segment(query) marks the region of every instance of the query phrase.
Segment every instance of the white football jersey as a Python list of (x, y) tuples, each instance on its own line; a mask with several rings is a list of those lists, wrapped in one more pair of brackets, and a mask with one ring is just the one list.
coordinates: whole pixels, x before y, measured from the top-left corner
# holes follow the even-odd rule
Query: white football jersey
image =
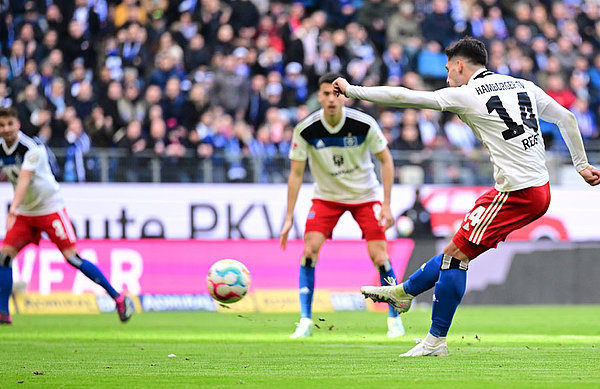
[(34, 174), (26, 192), (25, 198), (18, 208), (18, 214), (34, 216), (44, 215), (59, 211), (64, 208), (64, 202), (60, 192), (59, 186), (51, 170), (46, 149), (42, 144), (39, 144), (31, 138), (19, 131), (17, 140), (9, 149), (4, 140), (0, 137), (0, 166), (13, 186), (16, 187), (20, 170), (34, 171)]
[(303, 120), (295, 127), (289, 155), (291, 160), (308, 161), (315, 183), (314, 198), (345, 203), (359, 203), (380, 200), (380, 186), (374, 170), (371, 154), (376, 154), (386, 149), (387, 142), (377, 122), (370, 116), (355, 109), (343, 108), (342, 119), (335, 127), (330, 126), (324, 119), (322, 109), (313, 113)]
[(494, 179), (497, 191), (506, 192), (545, 184), (550, 179), (545, 163), (545, 148), (538, 120), (538, 111), (543, 111), (550, 98), (532, 82), (494, 73), (486, 69), (482, 69), (473, 75), (467, 84), (460, 87), (439, 89), (433, 93), (442, 110), (454, 112), (470, 127), (489, 152), (491, 161), (494, 167)]
[(482, 67), (475, 72), (466, 85), (441, 89), (433, 92), (425, 91), (417, 91), (402, 87), (363, 87), (350, 85), (345, 90), (346, 97), (363, 99), (374, 103), (400, 107), (424, 108), (454, 112), (468, 125), (488, 150), (494, 169), (495, 188), (501, 192), (508, 192), (545, 184), (548, 180), (548, 172), (545, 163), (543, 138), (539, 128), (538, 117), (557, 125), (570, 152), (573, 164), (578, 172), (590, 166), (588, 162), (583, 143), (574, 115), (555, 101), (532, 82), (494, 73)]

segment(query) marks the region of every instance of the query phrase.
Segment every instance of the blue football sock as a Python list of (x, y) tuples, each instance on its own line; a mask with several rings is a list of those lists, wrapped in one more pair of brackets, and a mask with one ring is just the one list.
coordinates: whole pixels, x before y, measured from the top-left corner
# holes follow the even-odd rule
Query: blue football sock
[[(389, 260), (386, 260), (386, 263), (378, 268), (380, 276), (381, 285), (384, 286), (391, 285), (395, 285), (396, 277), (394, 273), (393, 269)], [(390, 305), (388, 305), (388, 317), (398, 317), (398, 312)], [(395, 281), (391, 283), (387, 281), (390, 280), (390, 277)]]
[(13, 280), (12, 271), (12, 267), (0, 266), (0, 312), (9, 313), (9, 299), (12, 292)]
[(438, 280), (443, 254), (440, 254), (433, 257), (427, 262), (420, 267), (417, 271), (412, 274), (408, 280), (403, 283), (403, 287), (405, 292), (413, 296), (416, 296), (426, 291), (435, 286), (435, 285)]
[(301, 266), (299, 274), (299, 293), (301, 312), (301, 318), (312, 318), (312, 305), (314, 289), (315, 279), (315, 268), (308, 266)]
[(435, 285), (432, 312), (432, 324), (429, 332), (436, 337), (446, 337), (452, 321), (454, 314), (464, 295), (466, 286), (466, 270), (454, 268), (440, 271), (439, 279)]
[(120, 294), (115, 290), (106, 278), (98, 267), (92, 263), (80, 257), (79, 254), (74, 254), (76, 255), (72, 258), (67, 259), (67, 262), (81, 271), (85, 275), (90, 279), (104, 288), (107, 292), (113, 299), (119, 297)]

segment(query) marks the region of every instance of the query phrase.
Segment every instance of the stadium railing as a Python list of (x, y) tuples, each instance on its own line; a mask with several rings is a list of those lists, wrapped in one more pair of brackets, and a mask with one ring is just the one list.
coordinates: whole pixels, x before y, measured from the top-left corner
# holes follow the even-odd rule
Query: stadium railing
[[(210, 158), (199, 158), (190, 151), (182, 157), (160, 156), (149, 150), (133, 154), (121, 149), (96, 149), (91, 150), (83, 156), (81, 171), (85, 171), (85, 182), (166, 182), (225, 183), (229, 182), (246, 183), (286, 183), (290, 165), (287, 155), (263, 156), (246, 156), (217, 152)], [(399, 151), (392, 151), (395, 167), (395, 183), (416, 185), (425, 184), (478, 185), (492, 186), (493, 168), (485, 151), (477, 151), (467, 156), (451, 151)], [(569, 172), (572, 167), (570, 157), (562, 153), (549, 151), (547, 155), (547, 163), (553, 184), (563, 184), (565, 172)], [(56, 174), (59, 180), (65, 182), (73, 182), (82, 181), (81, 177), (73, 173), (74, 163), (66, 164), (68, 152), (66, 148), (53, 148), (58, 167)], [(588, 153), (590, 163), (600, 165), (600, 151)], [(304, 177), (304, 182), (312, 182), (312, 178), (308, 170)]]

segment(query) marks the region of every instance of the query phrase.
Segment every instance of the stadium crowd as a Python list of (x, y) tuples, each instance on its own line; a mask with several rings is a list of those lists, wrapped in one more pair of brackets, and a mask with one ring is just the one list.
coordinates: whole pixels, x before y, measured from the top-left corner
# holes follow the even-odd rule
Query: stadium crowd
[[(144, 180), (138, 173), (142, 160), (135, 162), (138, 155), (159, 156), (169, 181), (201, 181), (199, 162), (210, 159), (215, 181), (244, 181), (248, 174), (243, 157), (258, 156), (261, 162), (260, 182), (282, 182), (287, 177), (275, 160), (287, 155), (294, 125), (318, 106), (315, 94), (318, 77), (327, 72), (341, 72), (354, 85), (401, 85), (420, 90), (444, 87), (446, 78), (444, 46), (467, 34), (484, 41), (489, 52), (489, 70), (532, 80), (576, 116), (585, 142), (597, 142), (600, 111), (600, 7), (596, 0), (537, 1), (489, 0), (324, 0), (285, 1), (247, 0), (121, 0), (0, 0), (0, 105), (17, 107), (24, 133), (37, 136), (52, 149), (66, 150), (58, 170), (61, 181), (85, 181), (91, 160), (83, 157), (93, 148), (124, 149), (129, 157), (127, 168), (109, 179), (120, 181)], [(450, 150), (465, 154), (480, 153), (482, 148), (470, 129), (454, 115), (424, 110), (382, 108), (363, 102), (347, 102), (377, 118), (394, 151)], [(543, 122), (542, 129), (547, 148), (565, 151), (557, 127)]]

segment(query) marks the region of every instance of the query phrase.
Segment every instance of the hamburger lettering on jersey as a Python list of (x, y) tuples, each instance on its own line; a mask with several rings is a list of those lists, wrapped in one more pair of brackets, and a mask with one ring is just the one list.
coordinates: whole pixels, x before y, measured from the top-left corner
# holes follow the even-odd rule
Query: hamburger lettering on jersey
[(497, 190), (503, 192), (512, 191), (545, 184), (550, 179), (545, 163), (544, 144), (538, 121), (538, 109), (548, 103), (545, 98), (546, 94), (532, 82), (494, 73), (484, 68), (474, 74), (467, 84), (459, 87), (442, 89), (432, 92), (443, 110), (454, 112), (469, 126), (487, 149), (494, 167), (494, 177)]
[(39, 143), (23, 133), (19, 131), (17, 140), (9, 149), (4, 140), (0, 137), (0, 166), (15, 189), (21, 170), (35, 171), (27, 190), (24, 200), (17, 210), (19, 214), (30, 216), (46, 215), (64, 209), (64, 204), (58, 184), (51, 170), (46, 149), (43, 144)]
[(357, 110), (343, 107), (341, 121), (334, 127), (330, 126), (325, 120), (322, 109), (315, 112), (304, 119), (295, 127), (289, 157), (293, 160), (304, 161), (308, 160), (309, 166), (315, 181), (314, 198), (324, 200), (352, 204), (380, 200), (380, 186), (375, 173), (371, 155), (383, 151), (387, 146), (387, 141), (375, 119), (368, 115)]

